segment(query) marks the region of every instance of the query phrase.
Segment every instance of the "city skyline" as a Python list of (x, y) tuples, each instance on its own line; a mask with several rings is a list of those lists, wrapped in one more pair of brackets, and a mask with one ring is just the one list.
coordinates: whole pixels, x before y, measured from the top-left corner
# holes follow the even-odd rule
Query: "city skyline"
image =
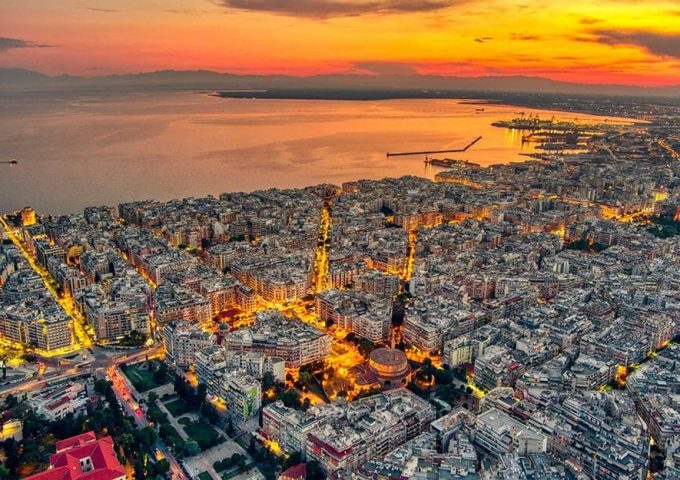
[(131, 1), (70, 1), (46, 4), (34, 0), (6, 3), (0, 25), (0, 67), (31, 69), (51, 75), (99, 76), (170, 69), (183, 70), (203, 69), (240, 74), (308, 76), (330, 74), (391, 75), (434, 75), (467, 77), (521, 75), (588, 84), (623, 84), (649, 87), (677, 85), (680, 74), (680, 8), (675, 1), (642, 2), (636, 1), (570, 2), (568, 6), (554, 2), (475, 1), (409, 1), (330, 0), (314, 1), (171, 0), (158, 5)]
[(410, 0), (4, 0), (0, 20), (0, 390), (0, 480), (680, 480), (680, 1)]

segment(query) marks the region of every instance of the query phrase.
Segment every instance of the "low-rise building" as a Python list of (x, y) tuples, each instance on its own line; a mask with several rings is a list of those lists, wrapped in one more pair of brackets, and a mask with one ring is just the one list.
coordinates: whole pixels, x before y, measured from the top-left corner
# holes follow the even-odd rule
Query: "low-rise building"
[(89, 432), (55, 442), (56, 453), (49, 456), (50, 467), (43, 472), (27, 477), (26, 480), (124, 480), (127, 478), (125, 467), (118, 460), (112, 438), (109, 436), (97, 439), (94, 432)]
[(42, 390), (31, 397), (31, 403), (37, 413), (43, 416), (53, 422), (61, 419), (68, 415), (84, 410), (89, 401), (84, 383), (78, 382), (72, 382), (67, 384), (61, 384)]

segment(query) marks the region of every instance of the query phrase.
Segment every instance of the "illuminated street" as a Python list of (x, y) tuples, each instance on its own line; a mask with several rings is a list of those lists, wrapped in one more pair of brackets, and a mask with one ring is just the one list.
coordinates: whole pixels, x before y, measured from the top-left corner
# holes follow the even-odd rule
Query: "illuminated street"
[(57, 356), (67, 354), (85, 347), (91, 347), (93, 343), (91, 338), (86, 329), (88, 328), (85, 320), (75, 307), (71, 298), (67, 296), (61, 295), (56, 290), (54, 286), (54, 280), (46, 270), (40, 265), (36, 261), (32, 254), (26, 250), (22, 242), (15, 234), (2, 215), (0, 215), (0, 224), (7, 235), (12, 242), (21, 252), (35, 272), (43, 278), (45, 286), (63, 309), (73, 320), (71, 324), (74, 330), (74, 341), (72, 347), (59, 351), (41, 352), (41, 355), (48, 356)]
[[(127, 464), (115, 467), (129, 476), (164, 476), (169, 464), (171, 478), (309, 478), (448, 477), (453, 469), (464, 477), (515, 478), (676, 478), (680, 442), (673, 426), (679, 414), (673, 393), (680, 371), (678, 288), (680, 217), (678, 141), (675, 106), (572, 99), (583, 110), (645, 118), (645, 123), (621, 119), (600, 121), (564, 118), (536, 110), (520, 95), (508, 118), (496, 117), (497, 104), (436, 98), (437, 108), (479, 119), (483, 133), (522, 144), (522, 161), (476, 163), (464, 158), (430, 158), (429, 154), (467, 153), (450, 145), (399, 146), (393, 137), (386, 157), (395, 171), (412, 156), (431, 175), (358, 179), (301, 188), (230, 191), (165, 200), (146, 199), (84, 208), (81, 214), (42, 215), (29, 206), (0, 217), (0, 353), (5, 383), (0, 387), (7, 427), (3, 439), (20, 435), (12, 419), (23, 421), (25, 438), (5, 444), (3, 465), (15, 478), (45, 474), (61, 456), (60, 428), (82, 420), (77, 430), (93, 429), (74, 441), (113, 451)], [(111, 380), (113, 394), (135, 425), (114, 418), (120, 413), (106, 384), (92, 380)], [(412, 103), (417, 112), (430, 112), (424, 103)], [(369, 105), (390, 110), (395, 101)], [(208, 99), (227, 103), (220, 92)], [(135, 440), (149, 447), (136, 453)]]
[[(129, 382), (116, 366), (111, 366), (105, 370), (112, 383), (112, 387), (119, 401), (124, 407), (127, 413), (134, 418), (140, 429), (149, 426), (149, 423), (144, 412), (139, 405), (134, 399)], [(183, 480), (188, 478), (175, 458), (159, 440), (157, 444), (157, 447), (161, 455), (169, 461), (173, 480)]]

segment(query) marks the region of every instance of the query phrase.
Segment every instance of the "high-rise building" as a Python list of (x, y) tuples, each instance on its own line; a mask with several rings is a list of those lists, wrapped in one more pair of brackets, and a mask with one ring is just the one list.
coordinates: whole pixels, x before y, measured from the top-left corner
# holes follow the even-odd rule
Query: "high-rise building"
[(195, 354), (201, 350), (214, 345), (215, 341), (215, 335), (202, 329), (197, 325), (189, 324), (185, 322), (170, 322), (163, 328), (163, 340), (168, 358), (182, 368), (187, 368), (195, 363)]
[(247, 327), (227, 333), (223, 339), (223, 344), (227, 350), (238, 350), (262, 352), (270, 356), (280, 357), (284, 359), (287, 367), (294, 368), (324, 359), (330, 353), (331, 345), (331, 337), (315, 327), (298, 320), (285, 317), (281, 312), (270, 310), (257, 313), (256, 323)]

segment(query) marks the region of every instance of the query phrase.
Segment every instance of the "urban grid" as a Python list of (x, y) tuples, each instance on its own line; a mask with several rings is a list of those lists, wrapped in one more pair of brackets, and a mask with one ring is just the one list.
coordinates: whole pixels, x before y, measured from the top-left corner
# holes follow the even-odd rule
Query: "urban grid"
[(439, 169), (434, 181), (412, 176), (169, 200), (149, 200), (89, 207), (80, 214), (45, 216), (29, 207), (0, 217), (0, 342), (4, 406), (1, 434), (7, 465), (31, 480), (155, 478), (246, 479), (530, 479), (680, 479), (680, 107), (642, 101), (617, 105), (590, 99), (573, 108), (639, 119), (626, 123), (556, 121), (525, 115), (494, 125), (518, 134), (538, 148), (522, 162), (485, 167), (456, 159), (425, 159)]

